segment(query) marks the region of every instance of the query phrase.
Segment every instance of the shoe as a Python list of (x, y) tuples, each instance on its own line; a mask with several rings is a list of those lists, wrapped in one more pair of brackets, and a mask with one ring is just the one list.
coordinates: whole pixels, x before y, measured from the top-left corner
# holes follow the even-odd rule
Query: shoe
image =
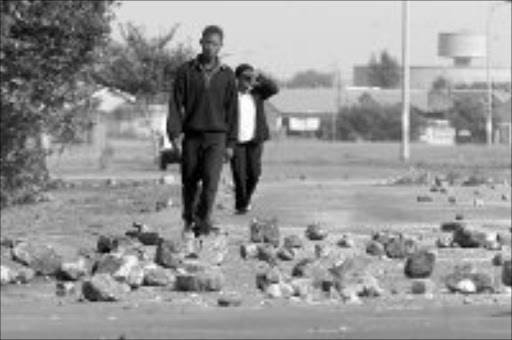
[(238, 215), (242, 215), (246, 214), (252, 210), (252, 206), (253, 205), (249, 204), (248, 205), (242, 208), (235, 209), (235, 214)]
[(195, 229), (196, 237), (197, 238), (201, 237), (202, 236), (208, 236), (212, 234), (213, 234), (217, 235), (221, 233), (221, 229), (210, 222), (209, 222), (202, 221), (197, 223), (197, 228)]

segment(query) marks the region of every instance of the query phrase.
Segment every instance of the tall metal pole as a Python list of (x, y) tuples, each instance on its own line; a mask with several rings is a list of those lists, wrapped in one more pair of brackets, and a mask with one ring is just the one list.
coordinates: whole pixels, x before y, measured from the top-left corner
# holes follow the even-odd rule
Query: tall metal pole
[(401, 161), (407, 161), (410, 157), (409, 141), (410, 135), (410, 85), (409, 62), (409, 4), (407, 0), (402, 0), (402, 88), (401, 86), (402, 94), (402, 130), (401, 157)]
[(486, 77), (487, 89), (486, 112), (486, 139), (487, 145), (492, 145), (493, 124), (492, 123), (492, 114), (493, 98), (492, 91), (491, 68), (491, 18), (494, 8), (492, 3), (489, 3), (489, 7), (487, 15), (486, 26)]

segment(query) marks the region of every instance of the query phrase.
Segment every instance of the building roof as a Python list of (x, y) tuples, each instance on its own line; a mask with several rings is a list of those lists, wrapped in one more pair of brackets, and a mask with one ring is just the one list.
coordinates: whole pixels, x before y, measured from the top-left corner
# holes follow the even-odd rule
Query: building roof
[[(338, 96), (335, 88), (312, 88), (292, 89), (284, 88), (275, 96), (270, 98), (269, 101), (280, 113), (287, 114), (302, 114), (306, 115), (331, 114), (337, 110)], [(340, 93), (339, 101), (341, 107), (355, 106), (360, 104), (360, 98), (365, 94), (370, 95), (373, 100), (382, 105), (396, 105), (402, 102), (401, 90), (393, 89), (359, 88), (345, 88)], [(428, 91), (422, 90), (410, 90), (411, 105), (421, 110), (428, 111)]]

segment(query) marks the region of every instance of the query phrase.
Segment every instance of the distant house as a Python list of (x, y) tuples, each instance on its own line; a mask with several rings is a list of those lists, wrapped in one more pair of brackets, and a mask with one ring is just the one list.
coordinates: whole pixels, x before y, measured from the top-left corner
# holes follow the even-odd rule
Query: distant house
[(511, 97), (501, 105), (495, 109), (494, 113), (499, 119), (498, 125), (495, 130), (495, 142), (505, 144), (512, 145), (512, 110)]

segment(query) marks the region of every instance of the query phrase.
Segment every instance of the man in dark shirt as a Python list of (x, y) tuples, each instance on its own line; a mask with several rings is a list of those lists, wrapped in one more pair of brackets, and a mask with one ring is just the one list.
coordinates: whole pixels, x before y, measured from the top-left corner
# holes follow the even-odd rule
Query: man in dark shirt
[(208, 26), (203, 30), (200, 42), (203, 51), (195, 58), (183, 64), (177, 71), (170, 102), (167, 124), (167, 133), (174, 147), (179, 148), (179, 137), (183, 133), (181, 163), (183, 212), (182, 216), (185, 223), (184, 234), (189, 236), (193, 231), (195, 238), (218, 230), (212, 224), (211, 216), (224, 159), (232, 156), (237, 134), (237, 91), (234, 73), (228, 66), (221, 64), (218, 55), (223, 43), (223, 30), (217, 26)]

